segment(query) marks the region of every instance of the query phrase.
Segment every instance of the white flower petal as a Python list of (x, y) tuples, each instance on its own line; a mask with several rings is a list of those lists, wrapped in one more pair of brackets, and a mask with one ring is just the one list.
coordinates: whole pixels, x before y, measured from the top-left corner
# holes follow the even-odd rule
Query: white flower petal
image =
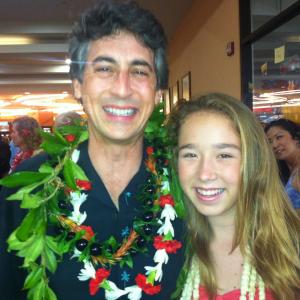
[(161, 219), (168, 218), (173, 221), (177, 216), (176, 212), (173, 206), (169, 204), (166, 204), (163, 210), (162, 211), (160, 218)]
[(129, 291), (119, 289), (115, 284), (114, 282), (110, 281), (107, 280), (107, 281), (109, 284), (112, 291), (105, 290), (105, 296), (106, 300), (114, 300), (119, 298), (120, 297), (129, 293)]
[(84, 268), (80, 270), (80, 272), (78, 276), (77, 276), (80, 281), (84, 281), (88, 280), (92, 278), (95, 278), (96, 274), (96, 272), (93, 265), (90, 261), (84, 261)]
[(75, 247), (74, 250), (74, 252), (70, 259), (76, 258), (80, 256), (82, 252), (80, 251)]
[(73, 211), (71, 216), (68, 218), (70, 219), (79, 225), (80, 225), (86, 220), (87, 216), (86, 212), (82, 213), (78, 213)]
[(167, 264), (169, 259), (169, 257), (165, 249), (161, 249), (157, 250), (154, 256), (154, 262), (159, 263), (163, 264), (161, 263)]
[(150, 273), (155, 271), (155, 281), (159, 281), (160, 282), (162, 278), (163, 274), (162, 267), (162, 263), (158, 263), (155, 267), (147, 266), (145, 267), (146, 271), (146, 275), (149, 275)]
[(137, 300), (141, 299), (142, 295), (142, 289), (136, 285), (132, 286), (130, 286), (125, 288), (125, 290), (129, 292), (128, 297), (129, 300)]
[(75, 149), (72, 154), (71, 158), (74, 163), (77, 163), (80, 155), (80, 151), (76, 149)]
[(170, 186), (169, 181), (163, 181), (162, 184), (161, 190), (162, 192), (166, 192), (170, 191)]
[(167, 218), (166, 217), (165, 222), (157, 231), (158, 234), (161, 235), (166, 235), (170, 232), (173, 238), (174, 236), (174, 229), (171, 222), (169, 218)]

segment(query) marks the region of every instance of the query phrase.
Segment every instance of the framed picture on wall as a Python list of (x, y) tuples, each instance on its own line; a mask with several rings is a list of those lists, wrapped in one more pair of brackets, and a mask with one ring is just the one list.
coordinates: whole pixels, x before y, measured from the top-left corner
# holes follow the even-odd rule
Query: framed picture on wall
[(171, 108), (173, 108), (175, 106), (179, 99), (179, 81), (177, 80), (175, 85), (172, 88), (172, 104)]
[(185, 75), (183, 76), (181, 80), (182, 88), (182, 93), (181, 98), (182, 98), (188, 101), (191, 100), (191, 73), (190, 71)]
[(164, 106), (164, 114), (167, 115), (169, 114), (171, 110), (170, 95), (170, 90), (169, 88), (165, 90), (164, 90), (163, 94)]

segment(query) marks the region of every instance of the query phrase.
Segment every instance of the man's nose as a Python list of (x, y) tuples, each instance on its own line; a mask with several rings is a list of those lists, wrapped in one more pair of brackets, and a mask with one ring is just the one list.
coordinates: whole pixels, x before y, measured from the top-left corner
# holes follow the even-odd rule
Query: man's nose
[(113, 84), (112, 91), (115, 94), (119, 97), (121, 98), (125, 98), (131, 95), (132, 92), (131, 81), (130, 75), (128, 71), (122, 71), (120, 72), (119, 72)]

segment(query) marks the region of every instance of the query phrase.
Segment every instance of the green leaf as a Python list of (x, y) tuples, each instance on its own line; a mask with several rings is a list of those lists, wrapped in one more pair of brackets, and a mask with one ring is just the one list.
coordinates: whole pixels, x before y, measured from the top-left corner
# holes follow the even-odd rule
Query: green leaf
[(147, 277), (147, 282), (153, 284), (154, 284), (156, 273), (156, 271), (154, 271), (150, 272), (150, 273)]
[(29, 289), (33, 287), (42, 279), (43, 273), (43, 267), (40, 266), (31, 271), (26, 278), (24, 285), (24, 289)]
[(18, 228), (16, 230), (12, 232), (7, 241), (9, 248), (8, 246), (8, 251), (15, 250), (17, 251), (22, 249), (26, 247), (31, 243), (34, 238), (34, 236), (32, 236), (24, 242), (19, 240), (16, 235), (17, 230)]
[(100, 287), (108, 291), (112, 291), (112, 289), (109, 284), (107, 280), (105, 278), (105, 281), (104, 279), (100, 285)]
[(128, 267), (133, 268), (133, 260), (131, 256), (129, 254), (126, 258), (125, 262)]
[(33, 228), (34, 230), (39, 222), (38, 222), (42, 217), (43, 219), (42, 211), (39, 209), (34, 209), (28, 212), (28, 213), (23, 220), (21, 224), (18, 228), (16, 232), (16, 237), (21, 241), (25, 241), (33, 232)]
[(40, 281), (37, 285), (35, 289), (34, 290), (33, 298), (31, 299), (36, 300), (44, 300), (45, 298), (44, 299), (46, 285), (44, 281)]
[(37, 261), (36, 260), (41, 254), (43, 250), (44, 246), (44, 240), (43, 236), (39, 235), (40, 236), (34, 235), (35, 239), (29, 245), (18, 252), (17, 255), (21, 257), (24, 257), (24, 262), (23, 266), (26, 267), (27, 267), (31, 264), (30, 263)]
[(79, 137), (78, 142), (78, 143), (82, 143), (83, 141), (87, 140), (89, 135), (88, 136), (88, 132), (89, 131), (86, 130), (82, 131)]
[(28, 194), (33, 190), (42, 184), (40, 183), (42, 182), (38, 182), (24, 187), (20, 189), (15, 193), (6, 198), (6, 200), (10, 200), (8, 201), (15, 200), (23, 200), (24, 196), (24, 194)]
[(43, 143), (41, 144), (41, 148), (51, 155), (57, 155), (61, 154), (69, 148), (70, 146), (65, 139), (61, 138), (62, 137), (56, 134), (57, 135), (55, 135), (41, 131), (41, 134), (43, 138)]
[(57, 300), (57, 298), (55, 294), (51, 288), (47, 285), (46, 287), (45, 294), (45, 300)]
[(53, 273), (56, 271), (57, 266), (57, 262), (56, 257), (54, 253), (50, 248), (46, 246), (44, 249), (43, 257), (45, 261), (45, 265), (48, 270)]
[(41, 165), (39, 169), (40, 174), (41, 173), (45, 173), (52, 174), (54, 173), (54, 170), (52, 166), (48, 163), (45, 163)]
[(84, 180), (88, 181), (88, 179), (81, 167), (79, 166), (70, 159), (69, 159), (67, 160), (66, 160), (63, 171), (63, 174), (67, 184), (71, 189), (77, 189), (76, 183), (76, 179)]
[(55, 240), (52, 236), (46, 236), (46, 243), (47, 247), (48, 247), (54, 252), (59, 255), (62, 255), (63, 253), (59, 248), (59, 243), (56, 241)]
[(24, 194), (23, 199), (21, 203), (20, 207), (24, 209), (31, 209), (39, 207), (41, 205), (42, 201), (41, 193), (37, 194)]
[(5, 177), (4, 178), (0, 180), (0, 185), (2, 185), (6, 187), (11, 188), (30, 185), (30, 184), (39, 182), (46, 178), (49, 175), (44, 173), (25, 171), (21, 171), (23, 172), (17, 172)]
[(180, 186), (178, 177), (175, 171), (174, 167), (172, 168), (170, 168), (169, 171), (171, 175), (170, 185), (171, 193), (173, 196), (175, 200), (175, 210), (179, 218), (184, 218), (185, 216), (185, 209), (183, 201), (184, 196), (182, 190)]

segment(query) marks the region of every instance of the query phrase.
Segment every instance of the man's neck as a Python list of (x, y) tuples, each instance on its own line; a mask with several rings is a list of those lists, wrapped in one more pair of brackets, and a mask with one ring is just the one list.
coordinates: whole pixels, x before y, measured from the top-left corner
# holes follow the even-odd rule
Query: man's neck
[(118, 200), (120, 195), (134, 176), (138, 171), (140, 166), (143, 154), (143, 139), (141, 138), (133, 143), (124, 145), (107, 143), (97, 139), (90, 138), (88, 146), (88, 152), (92, 163), (96, 171), (101, 178), (116, 207), (118, 208)]

